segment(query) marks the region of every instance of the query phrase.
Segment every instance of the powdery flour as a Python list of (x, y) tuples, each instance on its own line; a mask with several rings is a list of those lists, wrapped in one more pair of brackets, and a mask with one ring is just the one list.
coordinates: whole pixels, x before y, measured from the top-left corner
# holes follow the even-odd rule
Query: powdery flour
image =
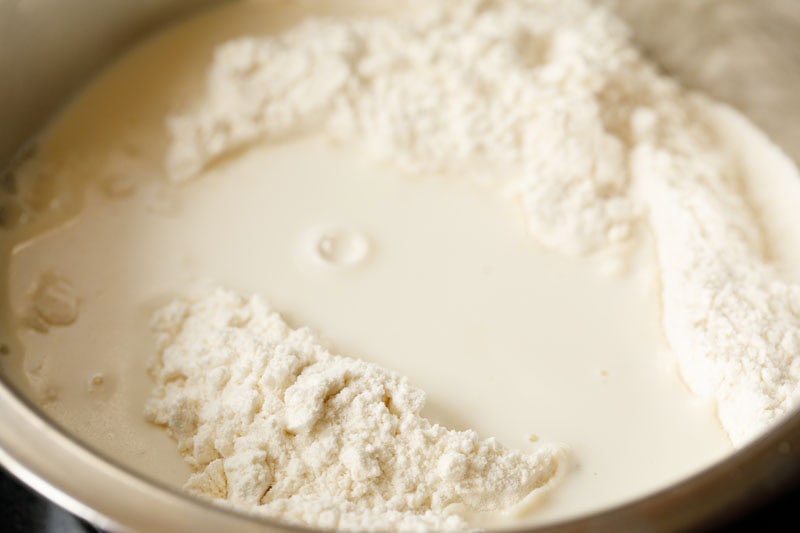
[(258, 297), (246, 298), (221, 289), (193, 303), (175, 301), (157, 313), (154, 322), (159, 352), (152, 368), (158, 383), (148, 407), (148, 418), (167, 426), (195, 473), (184, 487), (189, 491), (286, 520), (322, 527), (356, 530), (437, 530), (466, 528), (463, 513), (523, 511), (560, 479), (568, 463), (564, 449), (553, 445), (538, 445), (532, 452), (509, 451), (492, 439), (480, 440), (474, 431), (450, 431), (419, 416), (426, 396), (400, 376), (370, 363), (328, 353), (307, 329), (292, 329)]
[[(765, 258), (759, 222), (749, 208), (738, 163), (714, 132), (712, 116), (730, 111), (663, 78), (632, 46), (627, 28), (606, 9), (583, 0), (437, 1), (407, 17), (310, 20), (277, 38), (242, 38), (219, 46), (208, 74), (207, 94), (194, 109), (169, 119), (172, 144), (166, 161), (170, 177), (177, 181), (193, 177), (218, 158), (249, 143), (323, 131), (335, 140), (356, 143), (412, 172), (479, 175), (486, 169), (501, 170), (524, 209), (533, 236), (554, 249), (576, 255), (619, 249), (631, 241), (636, 225), (646, 225), (656, 244), (661, 277), (664, 330), (691, 390), (716, 399), (720, 419), (734, 444), (743, 445), (794, 406), (800, 381), (800, 287), (782, 280)], [(530, 455), (507, 451), (470, 433), (448, 432), (418, 418), (422, 395), (392, 374), (367, 364), (323, 354), (305, 333), (291, 333), (258, 302), (229, 304), (236, 298), (221, 293), (188, 307), (178, 302), (160, 317), (161, 351), (154, 369), (159, 385), (149, 415), (172, 429), (186, 458), (199, 472), (187, 485), (195, 491), (287, 518), (318, 524), (303, 509), (330, 509), (330, 524), (345, 527), (438, 527), (463, 525), (451, 503), (474, 509), (507, 509), (550, 485), (560, 467), (553, 448)], [(334, 435), (351, 435), (364, 441), (338, 449)], [(339, 405), (339, 395), (358, 395), (363, 390), (363, 404)], [(394, 455), (411, 477), (384, 469)], [(418, 444), (414, 453), (399, 443), (407, 437)], [(379, 396), (389, 390), (393, 402), (387, 406)], [(217, 386), (231, 392), (214, 401)], [(231, 409), (227, 399), (251, 407)], [(402, 428), (395, 438), (386, 427)], [(461, 441), (471, 443), (457, 454)]]

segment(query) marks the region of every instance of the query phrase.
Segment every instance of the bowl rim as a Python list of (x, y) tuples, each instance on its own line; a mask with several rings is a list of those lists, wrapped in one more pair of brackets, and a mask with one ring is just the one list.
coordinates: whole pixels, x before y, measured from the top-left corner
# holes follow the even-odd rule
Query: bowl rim
[[(66, 431), (29, 399), (7, 376), (0, 373), (0, 464), (16, 477), (53, 502), (107, 531), (189, 531), (198, 533), (234, 529), (241, 531), (314, 531), (265, 517), (248, 514), (198, 498), (127, 467)], [(676, 483), (615, 506), (534, 527), (504, 529), (508, 531), (560, 531), (621, 530), (673, 531), (728, 521), (800, 480), (800, 410), (796, 410), (745, 446)], [(108, 48), (106, 58), (89, 70), (90, 76), (128, 44), (137, 42), (145, 35), (152, 35), (164, 25), (159, 24), (145, 32), (132, 32), (127, 39)]]

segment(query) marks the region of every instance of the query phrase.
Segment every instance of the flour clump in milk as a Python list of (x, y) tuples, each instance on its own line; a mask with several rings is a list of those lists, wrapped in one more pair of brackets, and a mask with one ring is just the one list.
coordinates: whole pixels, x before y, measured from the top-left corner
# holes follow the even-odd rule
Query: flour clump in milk
[(185, 485), (186, 490), (277, 518), (319, 527), (358, 530), (446, 530), (466, 528), (464, 514), (524, 511), (558, 482), (568, 465), (565, 449), (555, 445), (540, 445), (528, 452), (508, 450), (493, 439), (480, 439), (474, 431), (451, 431), (420, 416), (426, 395), (403, 378), (374, 364), (328, 353), (307, 329), (292, 329), (258, 296), (247, 298), (220, 288), (195, 302), (175, 301), (156, 314), (154, 324), (159, 352), (150, 366), (158, 384), (148, 406), (148, 418), (167, 427), (195, 473)]
[(742, 445), (794, 407), (800, 385), (800, 287), (786, 280), (767, 262), (758, 219), (751, 213), (736, 154), (723, 143), (717, 126), (719, 117), (735, 112), (683, 88), (657, 71), (632, 45), (627, 27), (605, 8), (588, 1), (536, 0), (521, 2), (499, 1), (434, 2), (409, 16), (308, 20), (280, 37), (237, 39), (218, 47), (208, 74), (207, 93), (196, 107), (169, 120), (172, 143), (167, 159), (168, 174), (178, 182), (192, 177), (221, 156), (257, 140), (273, 141), (322, 130), (335, 140), (353, 142), (411, 172), (480, 175), (489, 168), (522, 205), (530, 231), (540, 242), (564, 253), (580, 255), (622, 251), (634, 241), (636, 227), (646, 227), (654, 240), (661, 276), (664, 331), (690, 389), (715, 400), (721, 422), (735, 445)]
[(350, 20), (310, 20), (278, 38), (241, 38), (219, 46), (208, 75), (208, 94), (195, 111), (169, 119), (172, 142), (167, 161), (168, 174), (177, 182), (191, 177), (222, 154), (259, 139), (277, 140), (302, 133), (323, 131), (336, 140), (359, 142), (375, 155), (392, 160), (410, 172), (460, 172), (470, 174), (477, 163), (488, 164), (492, 176), (498, 175), (497, 168), (524, 166), (519, 184), (529, 224), (545, 243), (568, 252), (592, 251), (625, 238), (636, 213), (625, 194), (628, 182), (623, 142), (604, 129), (604, 122), (617, 120), (595, 94), (602, 89), (615, 104), (636, 87), (616, 86), (628, 69), (649, 69), (627, 42), (627, 29), (608, 12), (583, 1), (469, 2), (432, 2), (407, 18), (373, 17)]
[(25, 318), (26, 323), (31, 327), (39, 331), (45, 332), (52, 326), (67, 326), (77, 321), (79, 310), (79, 297), (75, 288), (63, 277), (53, 272), (48, 271), (41, 274), (31, 293), (32, 308)]

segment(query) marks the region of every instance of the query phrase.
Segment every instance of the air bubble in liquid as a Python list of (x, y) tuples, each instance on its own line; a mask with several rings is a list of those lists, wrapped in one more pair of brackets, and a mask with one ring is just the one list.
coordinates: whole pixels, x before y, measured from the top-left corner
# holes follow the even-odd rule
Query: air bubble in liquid
[(370, 249), (370, 242), (361, 232), (340, 228), (319, 230), (311, 232), (308, 237), (308, 248), (315, 262), (321, 265), (333, 267), (352, 267), (361, 264), (367, 259)]

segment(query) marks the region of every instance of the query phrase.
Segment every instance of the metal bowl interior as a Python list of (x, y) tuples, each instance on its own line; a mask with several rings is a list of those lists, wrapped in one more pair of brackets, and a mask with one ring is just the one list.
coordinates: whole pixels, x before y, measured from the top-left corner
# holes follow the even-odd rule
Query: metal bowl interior
[[(621, 0), (617, 3), (634, 28), (643, 47), (668, 70), (687, 82), (739, 107), (757, 123), (795, 160), (800, 160), (800, 133), (796, 129), (800, 112), (800, 62), (800, 4), (778, 0), (760, 2), (732, 1), (723, 16), (704, 11), (705, 2)], [(0, 170), (13, 161), (13, 156), (88, 77), (131, 43), (178, 17), (216, 2), (212, 0), (73, 1), (39, 0), (35, 2), (0, 0), (0, 151)], [(98, 454), (57, 427), (4, 378), (0, 377), (0, 463), (23, 481), (68, 510), (107, 530), (174, 531), (271, 531), (302, 530), (223, 509), (152, 482)], [(555, 525), (552, 530), (628, 530), (673, 531), (727, 520), (800, 479), (800, 412), (727, 459), (674, 486), (616, 508)], [(732, 46), (742, 53), (719, 55), (719, 48)], [(737, 57), (728, 62), (720, 57)]]

